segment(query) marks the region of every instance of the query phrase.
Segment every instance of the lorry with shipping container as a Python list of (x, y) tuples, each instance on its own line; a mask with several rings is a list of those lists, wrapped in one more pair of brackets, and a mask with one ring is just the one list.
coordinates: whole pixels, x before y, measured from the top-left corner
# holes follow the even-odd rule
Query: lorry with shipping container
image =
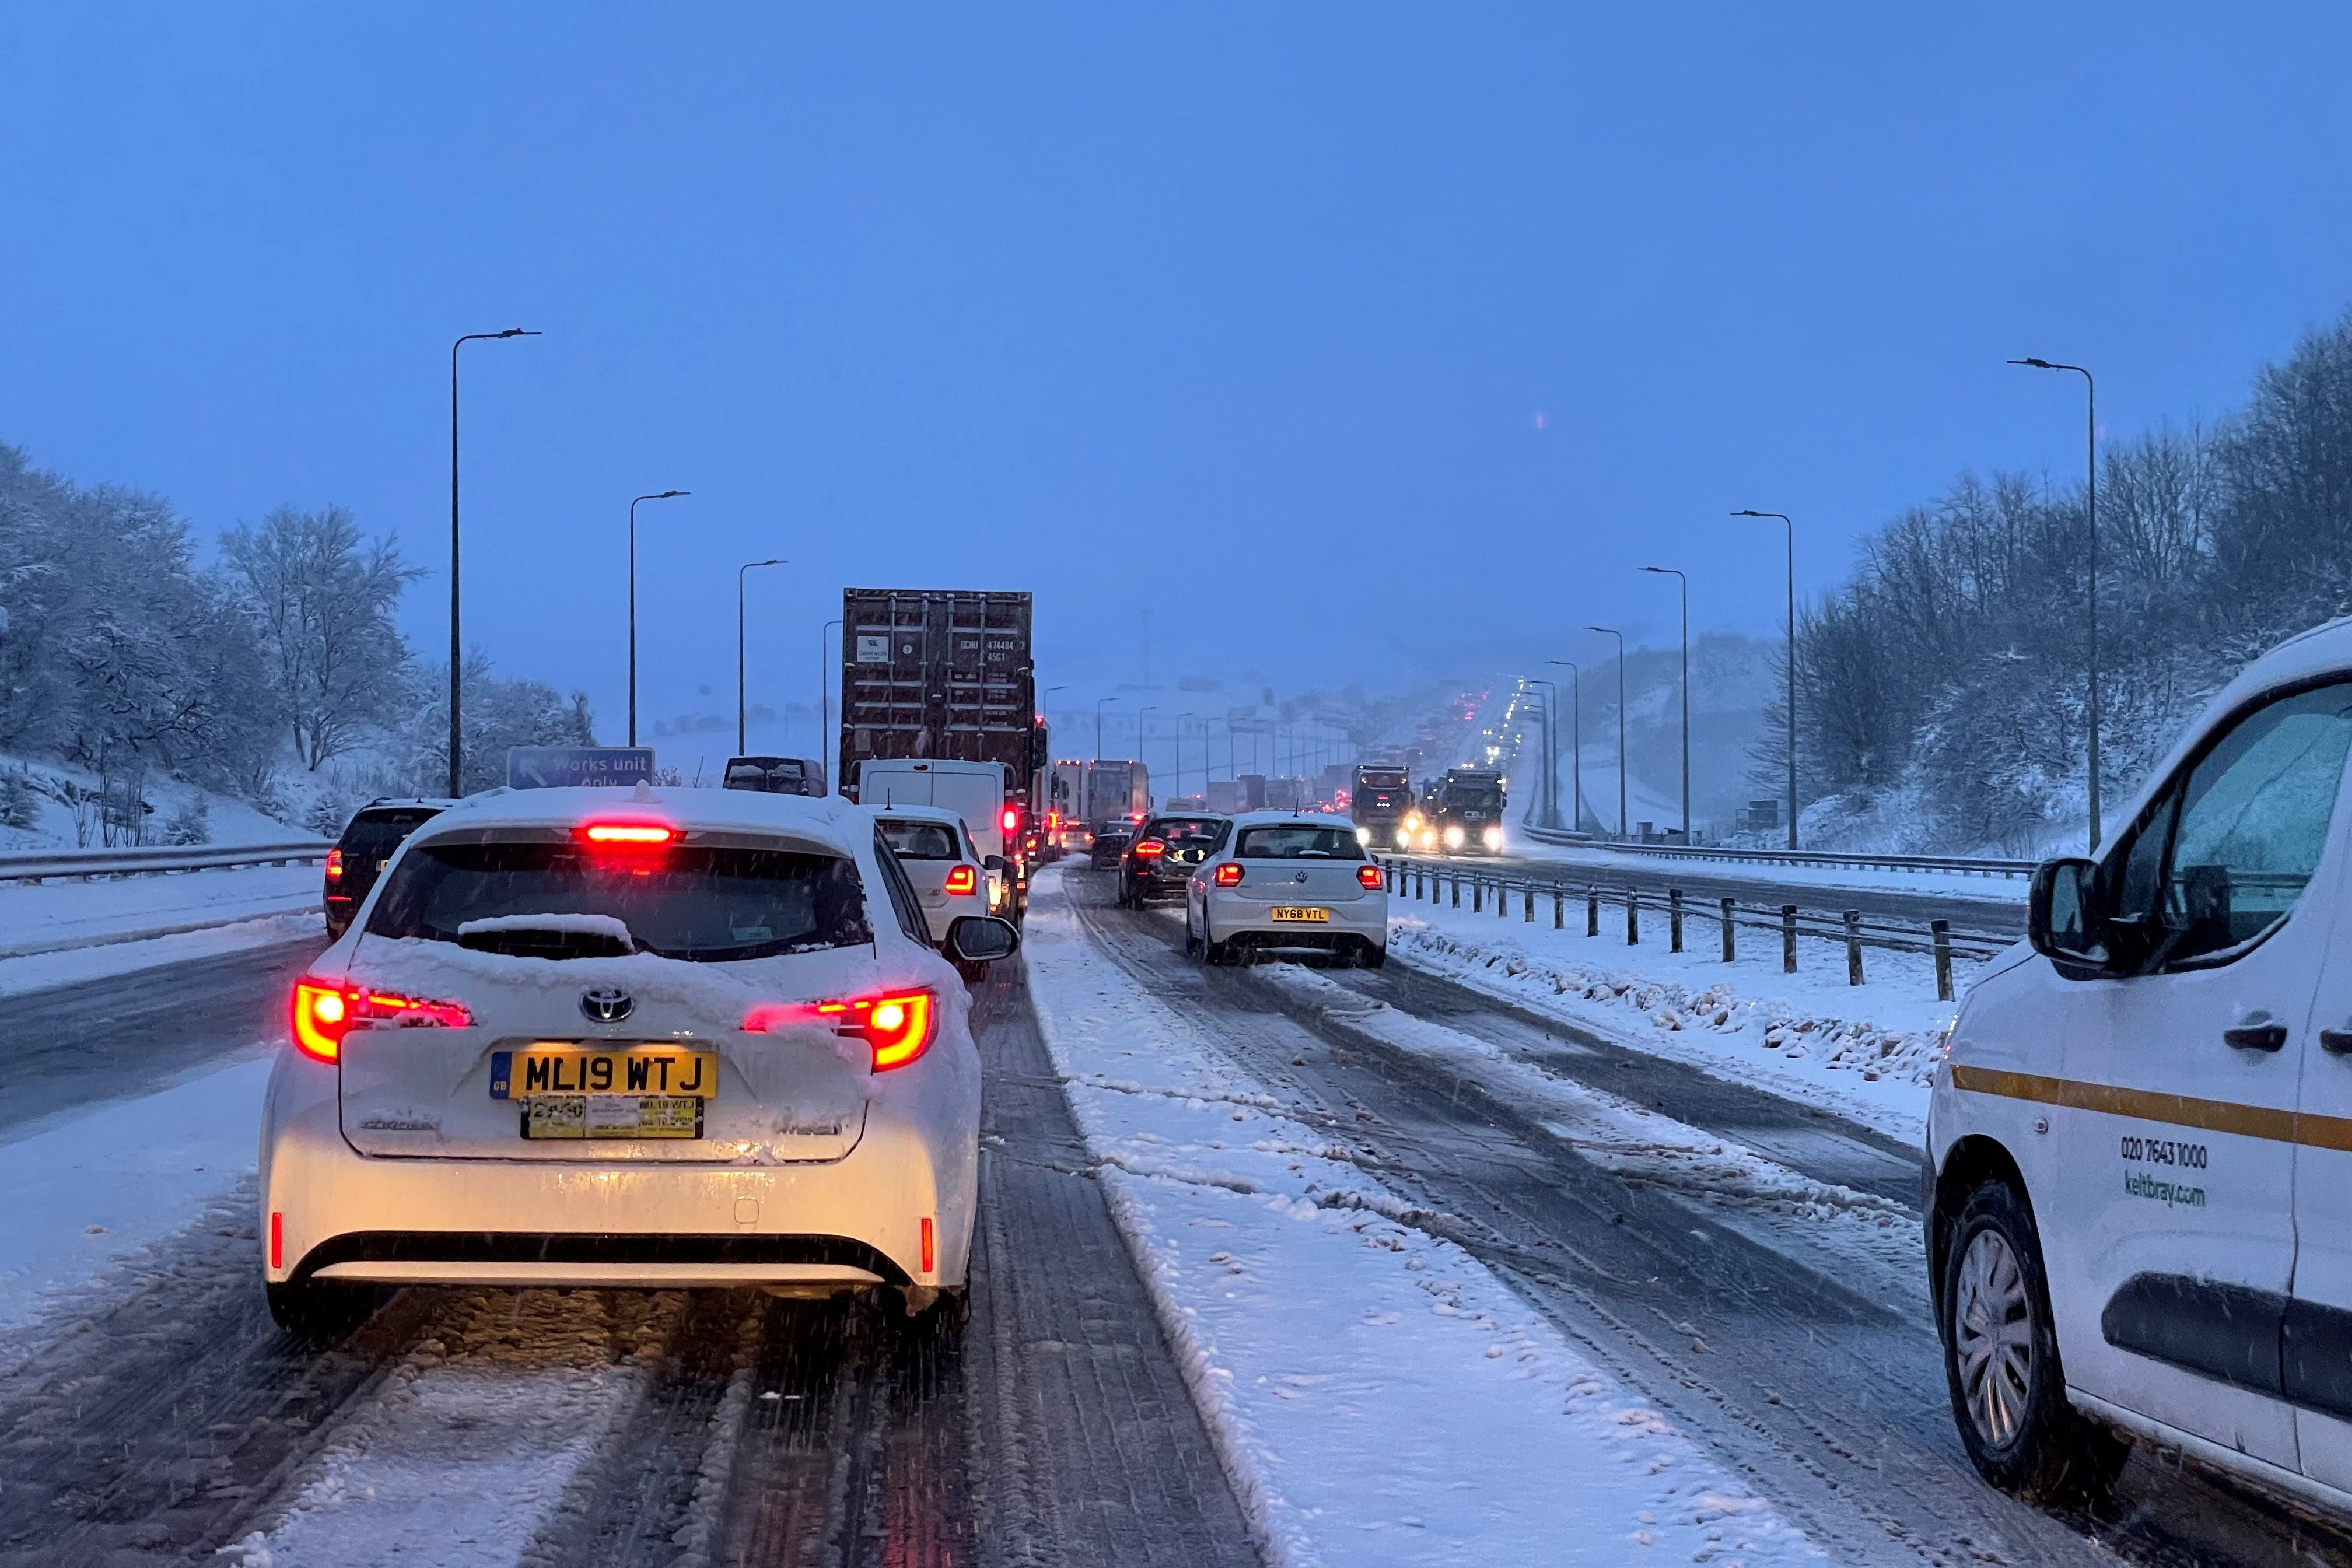
[(1000, 763), (1005, 772), (1007, 796), (1027, 820), (1047, 762), (1046, 731), (1034, 709), (1031, 595), (1026, 592), (848, 588), (844, 593), (842, 700), (838, 770), (841, 793), (859, 799), (862, 767), (869, 761), (907, 759)]

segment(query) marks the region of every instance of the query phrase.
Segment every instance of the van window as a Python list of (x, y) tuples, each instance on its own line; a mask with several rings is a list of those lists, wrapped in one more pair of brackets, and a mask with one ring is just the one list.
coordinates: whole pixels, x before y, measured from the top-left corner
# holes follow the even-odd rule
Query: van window
[(2142, 970), (2227, 961), (2279, 925), (2294, 909), (2321, 858), (2352, 739), (2352, 683), (2337, 683), (2296, 693), (2263, 707), (2240, 721), (2160, 799), (2120, 850), (2114, 920), (2127, 931), (2137, 932), (2147, 955)]

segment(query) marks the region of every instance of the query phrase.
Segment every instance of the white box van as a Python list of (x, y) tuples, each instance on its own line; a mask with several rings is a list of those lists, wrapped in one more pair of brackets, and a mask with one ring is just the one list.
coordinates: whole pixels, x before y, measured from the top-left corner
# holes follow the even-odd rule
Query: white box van
[(863, 763), (858, 778), (859, 804), (866, 806), (932, 805), (956, 811), (980, 849), (999, 889), (991, 903), (992, 910), (1003, 910), (1013, 890), (1007, 875), (1011, 861), (1003, 817), (1008, 796), (1008, 770), (1000, 763), (910, 759), (874, 759)]
[(2057, 858), (2038, 868), (2029, 899), (2029, 939), (1991, 963), (1969, 991), (1933, 1085), (1926, 1146), (1931, 1289), (1960, 1435), (1977, 1468), (1997, 1485), (2040, 1496), (2105, 1483), (2137, 1436), (2253, 1482), (2352, 1516), (2352, 808), (2345, 763), (2352, 750), (2352, 620), (2315, 629), (2275, 648), (2231, 681), (2158, 768), (2095, 859)]

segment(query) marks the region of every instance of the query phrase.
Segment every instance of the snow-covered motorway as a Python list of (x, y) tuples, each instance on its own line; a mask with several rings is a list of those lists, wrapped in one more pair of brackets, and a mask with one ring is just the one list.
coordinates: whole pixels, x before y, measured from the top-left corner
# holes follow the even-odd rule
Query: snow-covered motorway
[[(250, 1184), (219, 1183), (192, 1224), (58, 1295), (0, 1335), (0, 1563), (1138, 1563), (1633, 1561), (1931, 1563), (2352, 1563), (2346, 1538), (2144, 1452), (2098, 1516), (2042, 1513), (1984, 1488), (1953, 1435), (1917, 1264), (1916, 1159), (1903, 1141), (1412, 970), (1204, 969), (1182, 960), (1172, 918), (1111, 908), (1105, 878), (1053, 872), (1040, 888), (1026, 968), (988, 984), (978, 1018), (988, 1074), (982, 1228), (969, 1327), (916, 1336), (861, 1309), (743, 1294), (410, 1289), (331, 1350), (291, 1347), (270, 1327), (257, 1283)], [(292, 946), (0, 1000), (0, 1030), (25, 1068), (0, 1123), (0, 1174), (41, 1139), (120, 1125), (131, 1096), (242, 1071), (307, 949)]]

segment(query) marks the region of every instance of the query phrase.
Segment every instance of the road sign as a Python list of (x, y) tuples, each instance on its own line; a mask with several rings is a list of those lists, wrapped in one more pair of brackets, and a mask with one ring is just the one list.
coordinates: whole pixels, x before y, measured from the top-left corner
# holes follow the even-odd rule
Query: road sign
[(654, 765), (654, 749), (622, 747), (513, 747), (507, 752), (507, 783), (515, 789), (576, 786), (628, 786), (651, 782)]

